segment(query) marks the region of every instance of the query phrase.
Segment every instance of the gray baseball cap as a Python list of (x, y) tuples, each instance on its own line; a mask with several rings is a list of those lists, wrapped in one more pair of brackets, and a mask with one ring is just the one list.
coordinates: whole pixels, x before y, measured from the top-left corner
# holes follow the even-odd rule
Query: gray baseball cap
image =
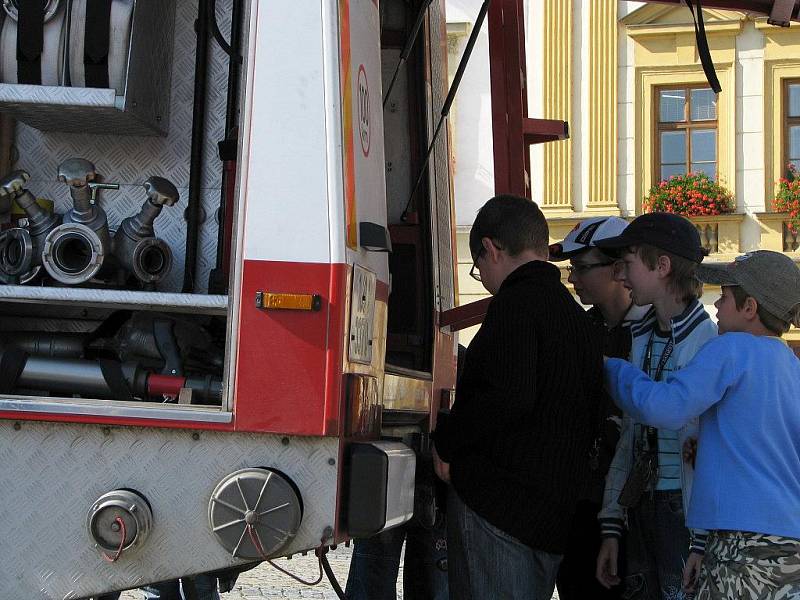
[(726, 264), (702, 264), (698, 266), (696, 276), (705, 283), (727, 286), (739, 286), (761, 306), (772, 315), (784, 321), (790, 321), (790, 312), (800, 301), (800, 269), (789, 257), (781, 253), (767, 250), (758, 250), (737, 257), (733, 262)]

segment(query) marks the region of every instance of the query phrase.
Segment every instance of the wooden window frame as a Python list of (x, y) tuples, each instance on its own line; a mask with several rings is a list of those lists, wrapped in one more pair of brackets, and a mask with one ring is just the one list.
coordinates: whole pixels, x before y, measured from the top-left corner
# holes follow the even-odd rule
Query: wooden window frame
[[(661, 173), (661, 133), (669, 131), (686, 131), (686, 160), (685, 164), (687, 173), (691, 172), (692, 157), (691, 152), (691, 129), (715, 129), (715, 179), (719, 181), (719, 105), (717, 103), (716, 118), (712, 120), (691, 121), (691, 89), (709, 89), (708, 83), (698, 83), (696, 84), (670, 85), (656, 86), (654, 90), (652, 111), (655, 134), (653, 153), (652, 176), (652, 182), (662, 182)], [(683, 90), (686, 94), (686, 101), (684, 107), (684, 122), (660, 122), (660, 93), (666, 90)]]
[[(783, 138), (782, 149), (781, 176), (786, 176), (787, 166), (791, 159), (790, 154), (790, 140), (789, 129), (793, 126), (800, 126), (800, 115), (793, 117), (789, 116), (789, 89), (790, 85), (800, 85), (800, 78), (785, 78), (782, 82), (782, 107), (781, 111), (782, 121), (782, 132)], [(796, 158), (800, 159), (800, 156)]]

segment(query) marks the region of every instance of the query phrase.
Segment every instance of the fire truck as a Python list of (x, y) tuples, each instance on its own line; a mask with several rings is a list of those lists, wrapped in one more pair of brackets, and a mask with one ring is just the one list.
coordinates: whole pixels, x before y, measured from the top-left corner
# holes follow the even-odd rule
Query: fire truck
[[(451, 193), (446, 136), (432, 137), (447, 92), (444, 3), (364, 0), (163, 0), (45, 0), (40, 3), (8, 0), (0, 7), (0, 147), (0, 346), (0, 453), (3, 457), (1, 559), (8, 573), (0, 579), (0, 598), (82, 598), (326, 547), (404, 523), (414, 513), (416, 456), (429, 456), (428, 434), (440, 404), (451, 400), (456, 366), (455, 334), (438, 322), (440, 313), (454, 307), (455, 290)], [(396, 84), (384, 107), (382, 92), (395, 71)], [(432, 496), (417, 493), (418, 505)]]
[[(417, 463), (429, 457), (429, 436), (438, 409), (453, 401), (457, 329), (480, 322), (487, 303), (455, 308), (454, 226), (447, 136), (440, 133), (453, 95), (447, 93), (445, 0), (40, 0), (3, 0), (0, 15), (0, 445), (2, 461), (0, 598), (76, 599), (206, 572), (218, 572), (293, 553), (324, 549), (355, 536), (368, 536), (432, 512), (430, 485), (417, 481)], [(566, 122), (527, 117), (522, 0), (485, 0), (475, 26), (489, 15), (496, 190), (530, 196), (528, 145), (567, 137)]]

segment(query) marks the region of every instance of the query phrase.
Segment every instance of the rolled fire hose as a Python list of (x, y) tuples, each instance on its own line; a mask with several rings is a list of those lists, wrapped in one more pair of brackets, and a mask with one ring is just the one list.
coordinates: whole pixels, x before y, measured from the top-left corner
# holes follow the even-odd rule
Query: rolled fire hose
[[(63, 62), (63, 36), (64, 20), (66, 12), (65, 5), (65, 0), (47, 0), (44, 7), (43, 44), (41, 56), (41, 85), (57, 86), (63, 84), (61, 76)], [(18, 4), (24, 0), (3, 0), (3, 6), (5, 13), (0, 32), (0, 82), (14, 84), (18, 83), (17, 43), (18, 33)]]

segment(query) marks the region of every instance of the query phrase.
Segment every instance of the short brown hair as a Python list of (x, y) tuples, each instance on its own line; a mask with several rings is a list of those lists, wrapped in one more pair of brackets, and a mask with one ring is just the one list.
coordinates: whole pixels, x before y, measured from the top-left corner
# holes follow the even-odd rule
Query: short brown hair
[(703, 286), (701, 281), (696, 277), (697, 263), (682, 257), (648, 244), (642, 244), (631, 249), (637, 254), (645, 265), (651, 270), (655, 270), (659, 257), (664, 256), (670, 258), (671, 268), (668, 281), (668, 289), (683, 302), (690, 303), (702, 295)]
[(482, 247), (481, 240), (485, 237), (492, 239), (512, 256), (516, 256), (525, 250), (533, 250), (540, 254), (548, 256), (549, 230), (544, 214), (532, 200), (512, 195), (500, 195), (489, 199), (478, 212), (470, 232), (470, 250), (474, 260), (480, 252)]
[[(790, 322), (779, 318), (769, 312), (754, 298), (753, 298), (757, 305), (757, 315), (764, 327), (779, 337), (788, 332), (791, 326)], [(722, 287), (729, 287), (733, 295), (737, 311), (742, 309), (748, 297), (752, 297), (739, 285), (724, 286)], [(797, 320), (797, 307), (794, 309), (793, 320)]]

